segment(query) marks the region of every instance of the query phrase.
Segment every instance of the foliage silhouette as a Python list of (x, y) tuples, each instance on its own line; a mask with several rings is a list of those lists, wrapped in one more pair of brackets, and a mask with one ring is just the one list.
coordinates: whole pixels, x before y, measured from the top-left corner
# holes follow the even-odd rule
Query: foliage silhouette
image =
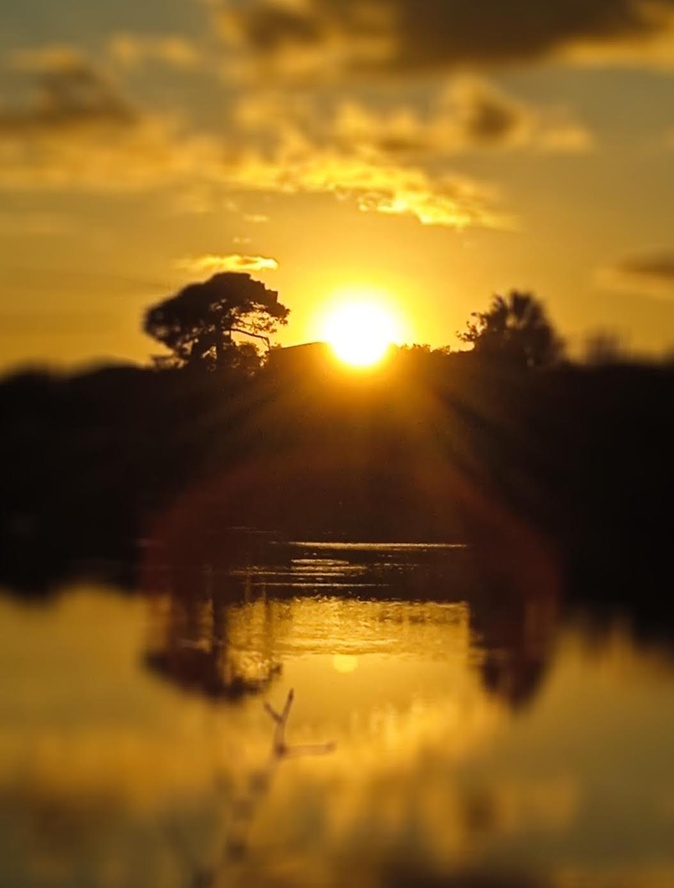
[[(590, 575), (621, 580), (648, 570), (657, 578), (668, 548), (673, 482), (670, 457), (674, 446), (668, 410), (674, 388), (674, 365), (616, 363), (593, 367), (560, 362), (560, 344), (538, 301), (516, 292), (472, 323), (475, 349), (461, 352), (419, 347), (393, 349), (381, 371), (358, 377), (341, 370), (324, 348), (311, 346), (275, 350), (259, 371), (255, 350), (231, 341), (239, 330), (262, 336), (287, 318), (288, 311), (264, 285), (234, 273), (192, 286), (148, 312), (145, 322), (174, 347), (175, 369), (104, 366), (71, 376), (40, 369), (18, 373), (0, 383), (0, 579), (20, 594), (46, 595), (66, 577), (101, 572), (132, 585), (141, 555), (138, 542), (174, 521), (174, 538), (190, 564), (206, 563), (227, 528), (244, 527), (278, 533), (281, 537), (382, 541), (474, 542), (489, 546), (517, 523), (550, 542), (562, 564), (563, 580), (577, 585)], [(495, 561), (514, 564), (508, 577), (519, 582), (532, 573), (530, 553), (511, 558), (504, 544)]]
[(532, 295), (512, 290), (507, 297), (495, 296), (487, 312), (474, 313), (465, 331), (457, 334), (462, 342), (473, 345), (476, 354), (486, 358), (499, 359), (523, 368), (532, 369), (554, 366), (560, 362), (564, 352), (563, 342), (555, 332), (542, 303)]
[(206, 367), (207, 369), (236, 368), (250, 374), (259, 367), (256, 349), (250, 344), (237, 344), (233, 337), (238, 334), (249, 336), (270, 345), (270, 338), (287, 320), (289, 309), (278, 301), (278, 294), (252, 278), (249, 274), (225, 272), (215, 275), (205, 282), (188, 285), (176, 295), (150, 308), (144, 318), (144, 331), (171, 351), (174, 366)]

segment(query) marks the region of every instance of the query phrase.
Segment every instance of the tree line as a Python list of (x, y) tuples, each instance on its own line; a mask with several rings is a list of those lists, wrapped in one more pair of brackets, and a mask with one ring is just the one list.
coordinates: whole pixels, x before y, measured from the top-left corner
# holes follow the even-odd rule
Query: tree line
[[(142, 327), (165, 351), (151, 366), (110, 365), (70, 376), (39, 368), (15, 373), (0, 382), (0, 583), (33, 595), (44, 594), (73, 574), (102, 575), (133, 588), (149, 551), (162, 550), (185, 563), (211, 563), (227, 549), (232, 528), (251, 528), (297, 538), (470, 542), (489, 548), (503, 576), (526, 577), (532, 587), (556, 574), (561, 583), (591, 587), (596, 576), (628, 586), (649, 571), (661, 579), (671, 526), (673, 433), (670, 414), (674, 384), (673, 366), (615, 360), (592, 366), (571, 362), (540, 300), (519, 291), (495, 297), (485, 311), (474, 314), (459, 337), (468, 348), (461, 351), (415, 346), (394, 350), (384, 370), (368, 379), (353, 379), (330, 368), (319, 348), (276, 349), (272, 338), (290, 313), (277, 294), (249, 276), (231, 273), (192, 285), (146, 310)], [(548, 558), (557, 568), (539, 575), (531, 566)], [(651, 591), (660, 595), (662, 583), (653, 581)]]
[[(207, 282), (190, 284), (175, 295), (150, 308), (144, 316), (143, 330), (167, 350), (168, 354), (154, 358), (158, 368), (186, 368), (211, 371), (232, 370), (253, 376), (263, 363), (259, 349), (249, 341), (237, 341), (236, 336), (244, 336), (265, 344), (267, 355), (271, 347), (271, 339), (282, 325), (287, 324), (290, 310), (279, 301), (278, 294), (247, 274), (226, 272), (214, 275)], [(513, 291), (507, 297), (496, 295), (487, 311), (473, 313), (465, 331), (458, 334), (460, 340), (469, 346), (476, 355), (525, 369), (536, 369), (555, 366), (564, 359), (564, 343), (553, 327), (542, 303), (531, 294)], [(447, 354), (449, 348), (438, 350)]]

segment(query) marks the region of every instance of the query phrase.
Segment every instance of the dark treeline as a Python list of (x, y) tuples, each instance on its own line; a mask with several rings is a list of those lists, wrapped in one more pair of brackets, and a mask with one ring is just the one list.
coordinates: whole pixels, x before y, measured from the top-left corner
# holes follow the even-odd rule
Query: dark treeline
[(674, 376), (673, 366), (613, 361), (591, 366), (570, 363), (537, 301), (517, 293), (475, 316), (463, 338), (474, 348), (458, 352), (417, 347), (394, 349), (380, 369), (364, 375), (342, 370), (320, 344), (273, 350), (264, 362), (253, 348), (235, 343), (233, 332), (265, 340), (288, 313), (275, 299), (265, 305), (262, 290), (251, 290), (225, 316), (199, 284), (187, 332), (177, 296), (148, 311), (145, 328), (173, 353), (152, 367), (106, 366), (68, 376), (37, 368), (12, 374), (0, 384), (0, 583), (28, 594), (41, 594), (74, 574), (107, 576), (131, 587), (150, 549), (181, 563), (205, 563), (235, 547), (233, 528), (252, 528), (290, 538), (476, 542), (488, 552), (493, 571), (528, 587), (559, 584), (599, 595), (609, 586), (665, 604), (671, 531)]

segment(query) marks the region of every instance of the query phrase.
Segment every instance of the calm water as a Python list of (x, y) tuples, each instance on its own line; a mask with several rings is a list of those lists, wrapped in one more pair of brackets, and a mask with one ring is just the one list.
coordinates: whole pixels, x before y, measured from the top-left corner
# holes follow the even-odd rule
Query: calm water
[(323, 545), (264, 545), (234, 566), (171, 567), (155, 560), (141, 595), (130, 597), (88, 584), (68, 589), (51, 605), (35, 608), (0, 599), (0, 871), (7, 886), (302, 886), (453, 885), (674, 886), (674, 667), (666, 648), (634, 644), (625, 625), (606, 626), (598, 635), (562, 619), (555, 601), (497, 594), (474, 582), (474, 553), (458, 547)]

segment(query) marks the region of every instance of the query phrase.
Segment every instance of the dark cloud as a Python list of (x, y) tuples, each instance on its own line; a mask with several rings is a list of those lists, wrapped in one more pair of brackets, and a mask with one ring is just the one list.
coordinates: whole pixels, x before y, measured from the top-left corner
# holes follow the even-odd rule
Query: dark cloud
[(632, 257), (624, 260), (617, 266), (617, 270), (627, 274), (649, 278), (674, 285), (674, 251), (662, 252)]
[(32, 92), (27, 101), (14, 107), (0, 106), (0, 137), (11, 138), (52, 137), (87, 128), (126, 128), (138, 123), (138, 115), (131, 105), (96, 67), (81, 55), (72, 51), (54, 49), (33, 53), (26, 53), (17, 57), (15, 66), (31, 79)]
[(634, 291), (640, 289), (652, 295), (670, 298), (674, 297), (674, 250), (661, 250), (648, 253), (637, 254), (623, 259), (607, 270), (601, 276), (601, 281), (606, 285)]
[(321, 41), (325, 36), (323, 17), (317, 9), (316, 15), (308, 11), (297, 11), (273, 5), (272, 3), (260, 3), (240, 12), (237, 18), (248, 41), (254, 48), (262, 52), (274, 51), (284, 44), (291, 45), (311, 45)]
[(255, 0), (235, 10), (225, 6), (221, 19), (226, 35), (234, 35), (260, 58), (282, 61), (309, 49), (323, 48), (331, 50), (324, 57), (326, 64), (340, 63), (344, 69), (365, 68), (413, 70), (473, 68), (540, 59), (580, 45), (594, 44), (597, 48), (655, 38), (671, 28), (674, 0), (549, 0), (545, 3), (521, 0), (423, 0), (314, 0), (292, 8), (278, 0)]
[(75, 48), (52, 46), (46, 48), (15, 53), (0, 82), (2, 93), (11, 96), (11, 101), (0, 102), (0, 190), (29, 190), (78, 188), (88, 190), (134, 190), (197, 178), (197, 172), (215, 167), (221, 148), (211, 139), (185, 132), (181, 120), (140, 111), (124, 96), (107, 73)]
[(480, 144), (499, 144), (507, 141), (518, 130), (525, 115), (515, 104), (504, 100), (501, 96), (483, 90), (474, 92), (472, 105), (468, 107), (463, 123), (468, 141)]

